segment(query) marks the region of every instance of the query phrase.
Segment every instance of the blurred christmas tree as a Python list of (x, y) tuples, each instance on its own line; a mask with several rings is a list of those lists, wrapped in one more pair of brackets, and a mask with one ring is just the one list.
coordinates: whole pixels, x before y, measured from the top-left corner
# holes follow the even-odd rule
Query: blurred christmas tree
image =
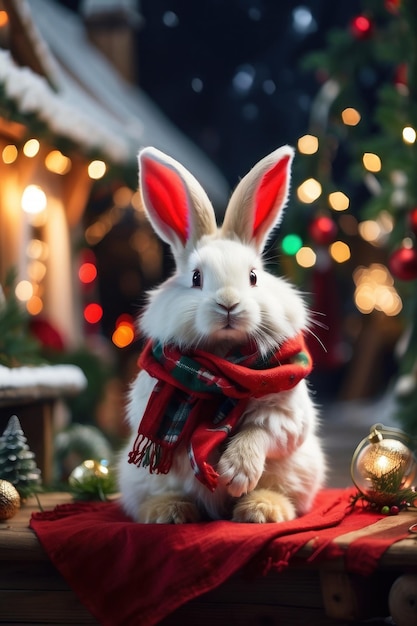
[(31, 333), (29, 326), (29, 315), (22, 307), (15, 294), (14, 285), (15, 275), (15, 271), (10, 271), (5, 282), (4, 291), (0, 283), (0, 365), (9, 367), (13, 367), (25, 364), (38, 364), (42, 362), (40, 350), (40, 345)]
[(328, 349), (327, 363), (330, 368), (344, 359), (340, 349), (340, 311), (332, 285), (341, 281), (344, 294), (351, 292), (351, 306), (378, 326), (378, 319), (389, 320), (401, 322), (402, 339), (398, 344), (398, 381), (395, 388), (397, 404), (397, 419), (410, 434), (417, 435), (417, 165), (417, 3), (413, 0), (363, 0), (361, 14), (354, 16), (345, 29), (329, 32), (327, 49), (310, 55), (305, 61), (304, 68), (315, 71), (320, 87), (312, 107), (309, 134), (299, 139), (295, 175), (299, 208), (285, 225), (287, 230), (282, 243), (282, 251), (294, 274), (307, 269), (312, 277), (315, 296), (312, 308), (326, 313), (329, 331), (318, 335)]
[(0, 478), (6, 480), (14, 485), (22, 498), (26, 498), (33, 494), (38, 493), (41, 489), (41, 474), (36, 465), (35, 456), (27, 444), (27, 439), (24, 434), (17, 416), (13, 415), (9, 420), (6, 428), (0, 438)]

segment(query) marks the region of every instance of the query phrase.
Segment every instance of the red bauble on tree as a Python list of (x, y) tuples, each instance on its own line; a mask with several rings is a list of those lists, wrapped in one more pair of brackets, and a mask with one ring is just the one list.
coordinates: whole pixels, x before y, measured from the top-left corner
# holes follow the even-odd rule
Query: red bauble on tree
[(394, 78), (394, 83), (397, 88), (406, 87), (408, 86), (408, 63), (402, 63), (396, 67)]
[(384, 5), (385, 3), (385, 7), (389, 12), (393, 14), (397, 14), (399, 11), (401, 3), (401, 0), (385, 0)]
[(373, 31), (373, 24), (371, 20), (367, 16), (363, 15), (359, 15), (354, 17), (350, 23), (350, 30), (353, 36), (357, 39), (367, 39), (372, 35)]
[(328, 245), (334, 241), (337, 233), (337, 225), (330, 217), (322, 215), (314, 218), (310, 224), (309, 229), (309, 233), (313, 241), (318, 245)]
[(390, 269), (393, 275), (397, 278), (404, 281), (417, 279), (417, 249), (402, 246), (393, 252), (389, 260)]
[(413, 208), (415, 209), (412, 209), (408, 217), (409, 226), (414, 235), (417, 236), (417, 207)]

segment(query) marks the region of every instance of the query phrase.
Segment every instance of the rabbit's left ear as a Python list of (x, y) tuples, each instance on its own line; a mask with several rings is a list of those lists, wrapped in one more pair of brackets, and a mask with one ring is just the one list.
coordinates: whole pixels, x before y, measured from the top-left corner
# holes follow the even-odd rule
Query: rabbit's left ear
[(225, 236), (236, 234), (242, 241), (254, 243), (258, 251), (262, 251), (266, 243), (269, 234), (273, 228), (279, 224), (283, 215), (283, 210), (288, 200), (291, 165), (295, 151), (289, 146), (284, 146), (270, 154), (257, 163), (243, 179), (239, 182), (230, 199), (226, 212), (222, 230)]

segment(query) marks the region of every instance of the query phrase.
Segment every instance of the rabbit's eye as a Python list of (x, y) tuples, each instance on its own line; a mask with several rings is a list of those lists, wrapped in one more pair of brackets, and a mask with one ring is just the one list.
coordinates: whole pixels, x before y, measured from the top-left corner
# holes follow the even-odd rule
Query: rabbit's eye
[(193, 273), (192, 282), (192, 286), (195, 287), (201, 287), (201, 282), (202, 284), (201, 277), (201, 273), (199, 270), (195, 270)]
[(251, 286), (255, 286), (257, 282), (257, 276), (254, 270), (251, 270), (250, 275), (250, 284)]

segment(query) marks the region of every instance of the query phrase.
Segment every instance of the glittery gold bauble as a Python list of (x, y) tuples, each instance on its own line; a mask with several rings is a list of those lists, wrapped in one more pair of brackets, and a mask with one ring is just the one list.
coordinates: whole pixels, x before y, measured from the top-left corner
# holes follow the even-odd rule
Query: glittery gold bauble
[(15, 515), (20, 507), (20, 497), (18, 492), (14, 486), (9, 482), (5, 480), (0, 480), (0, 521), (4, 521), (11, 518)]
[(98, 478), (100, 479), (107, 478), (109, 471), (108, 467), (101, 462), (93, 460), (87, 460), (75, 468), (69, 476), (69, 480), (70, 486), (77, 482), (79, 483), (85, 481), (87, 481), (92, 478)]

